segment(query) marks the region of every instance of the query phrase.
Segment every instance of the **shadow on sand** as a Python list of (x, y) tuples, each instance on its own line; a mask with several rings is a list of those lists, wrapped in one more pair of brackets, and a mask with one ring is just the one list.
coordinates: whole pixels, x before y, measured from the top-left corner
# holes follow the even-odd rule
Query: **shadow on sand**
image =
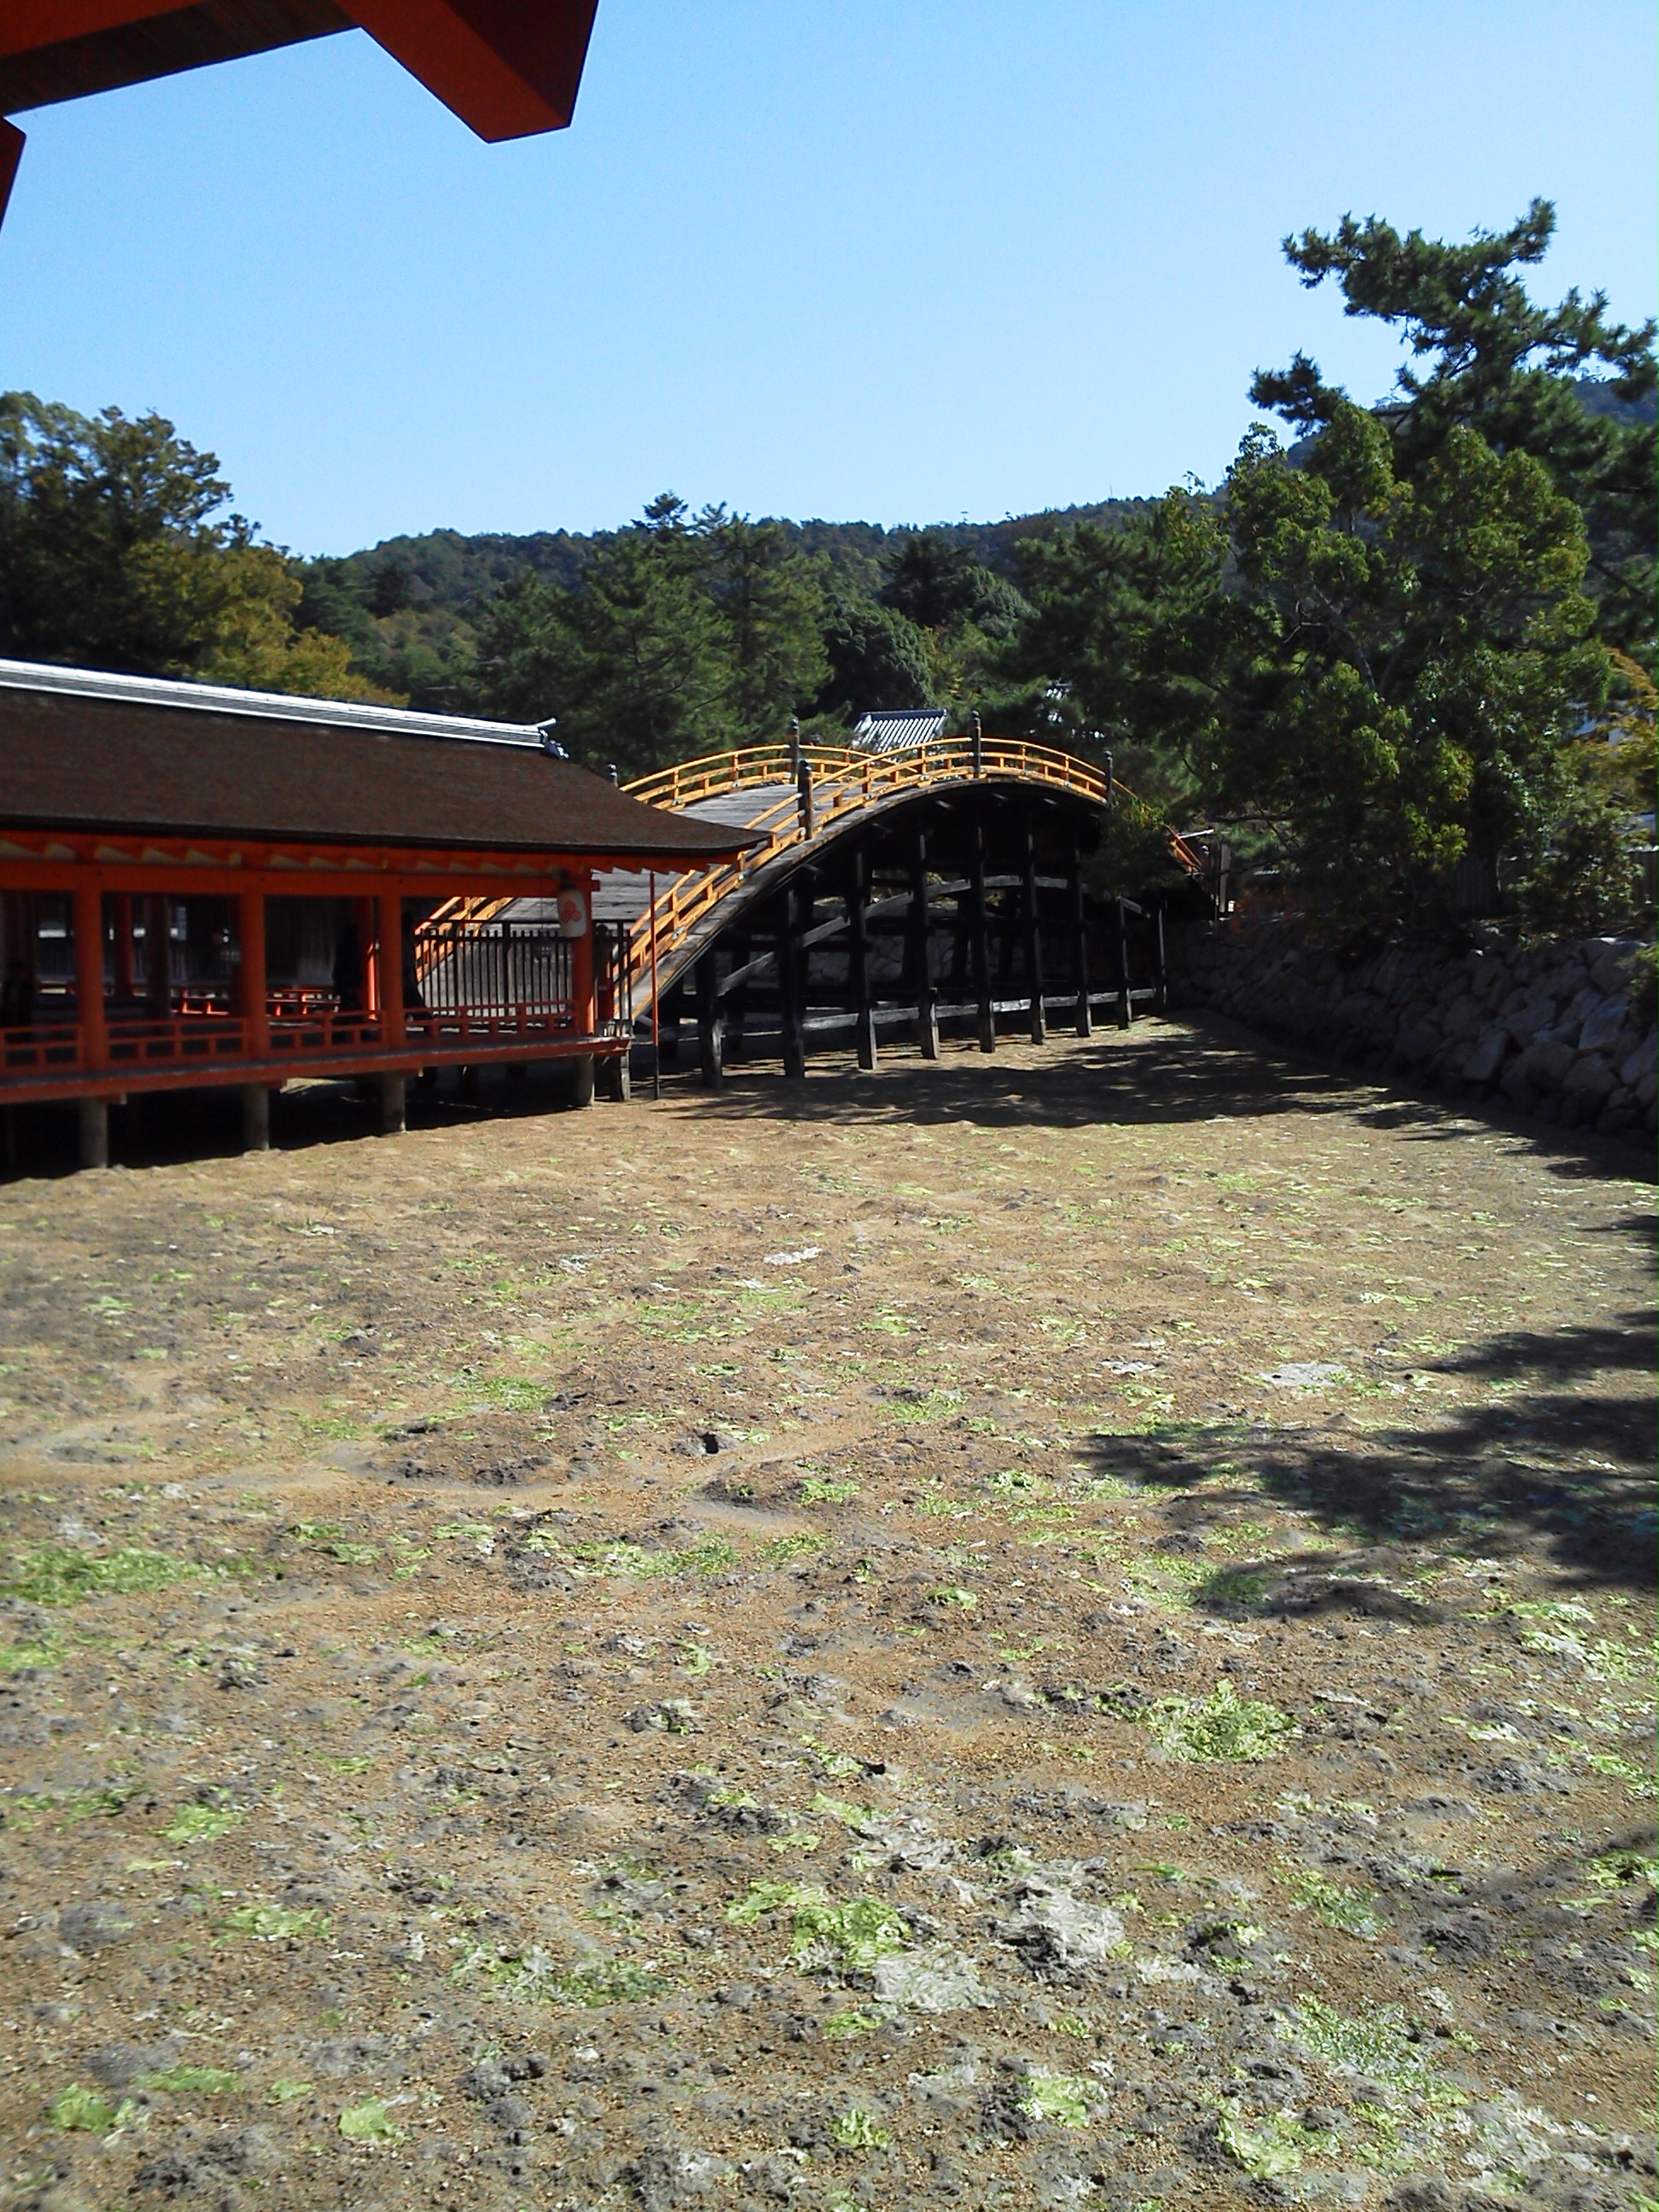
[[(1340, 1559), (1313, 1571), (1283, 1561), (1243, 1562), (1218, 1577), (1206, 1601), (1216, 1612), (1351, 1611), (1422, 1618), (1425, 1607), (1390, 1587), (1389, 1558), (1403, 1577), (1425, 1547), (1495, 1557), (1527, 1541), (1540, 1544), (1569, 1582), (1650, 1584), (1654, 1577), (1655, 1316), (1648, 1310), (1555, 1332), (1510, 1332), (1419, 1364), (1418, 1371), (1483, 1378), (1509, 1388), (1444, 1419), (1344, 1433), (1340, 1423), (1297, 1429), (1227, 1420), (1097, 1439), (1097, 1472), (1171, 1492), (1171, 1528), (1194, 1526), (1228, 1497), (1228, 1476), (1243, 1474), (1370, 1554), (1365, 1571)], [(999, 1129), (1151, 1127), (1341, 1115), (1364, 1126), (1447, 1149), (1498, 1133), (1513, 1150), (1567, 1181), (1652, 1182), (1651, 1157), (1620, 1143), (1395, 1092), (1275, 1048), (1221, 1018), (1202, 1017), (1004, 1057), (954, 1048), (934, 1066), (896, 1057), (872, 1075), (838, 1066), (792, 1083), (769, 1070), (741, 1068), (702, 1109), (735, 1122), (768, 1118), (805, 1127), (969, 1122)], [(1595, 1233), (1653, 1243), (1656, 1217), (1642, 1204)], [(684, 1097), (689, 1079), (679, 1076), (668, 1088)]]

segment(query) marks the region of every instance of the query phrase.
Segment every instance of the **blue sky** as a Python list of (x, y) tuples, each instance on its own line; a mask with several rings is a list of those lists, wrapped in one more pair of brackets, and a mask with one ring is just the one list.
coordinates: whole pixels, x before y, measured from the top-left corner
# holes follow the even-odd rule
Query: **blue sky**
[(1249, 376), (1304, 345), (1365, 399), (1392, 379), (1392, 348), (1285, 268), (1280, 237), (1355, 210), (1449, 236), (1504, 225), (1538, 192), (1559, 205), (1559, 242), (1535, 289), (1603, 288), (1627, 321), (1655, 309), (1655, 24), (1649, 0), (602, 0), (574, 128), (548, 137), (487, 148), (358, 33), (23, 118), (31, 139), (0, 246), (0, 381), (82, 407), (157, 408), (220, 458), (243, 509), (298, 551), (344, 550), (402, 531), (614, 526), (664, 488), (745, 511), (895, 522), (991, 516), (1219, 477), (1249, 422)]

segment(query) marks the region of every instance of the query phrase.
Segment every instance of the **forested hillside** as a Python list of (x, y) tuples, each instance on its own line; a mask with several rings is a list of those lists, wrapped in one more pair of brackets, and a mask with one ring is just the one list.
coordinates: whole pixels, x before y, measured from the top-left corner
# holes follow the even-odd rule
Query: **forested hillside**
[[(436, 708), (455, 705), (483, 610), (505, 587), (527, 576), (562, 590), (575, 589), (587, 564), (621, 533), (542, 532), (517, 536), (437, 530), (417, 536), (399, 536), (347, 556), (301, 563), (305, 588), (301, 620), (352, 641), (354, 668), (380, 686)], [(907, 541), (922, 536), (959, 559), (1015, 581), (1020, 543), (1088, 523), (1114, 528), (1146, 504), (1141, 501), (1109, 501), (985, 522), (931, 525), (924, 531), (856, 522), (777, 520), (780, 548), (820, 562), (827, 585), (853, 600), (878, 599), (889, 565)], [(902, 703), (885, 696), (860, 701), (859, 706)]]

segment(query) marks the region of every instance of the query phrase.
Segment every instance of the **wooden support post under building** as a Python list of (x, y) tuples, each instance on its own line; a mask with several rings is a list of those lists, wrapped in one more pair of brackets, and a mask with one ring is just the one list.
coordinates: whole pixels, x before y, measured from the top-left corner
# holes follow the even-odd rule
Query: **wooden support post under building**
[(1035, 827), (1028, 816), (1023, 829), (1023, 894), (1024, 928), (1024, 957), (1027, 984), (1030, 995), (1030, 1034), (1032, 1043), (1041, 1044), (1046, 1041), (1046, 1019), (1043, 1004), (1043, 978), (1039, 892), (1036, 879)]
[(109, 1103), (101, 1098), (82, 1098), (78, 1101), (79, 1165), (83, 1169), (106, 1169), (110, 1163), (109, 1139)]
[(1068, 865), (1068, 898), (1073, 934), (1074, 980), (1076, 986), (1075, 1027), (1078, 1036), (1086, 1038), (1092, 1035), (1086, 916), (1079, 848), (1074, 838), (1071, 847)]
[(701, 1075), (703, 1085), (713, 1091), (723, 1088), (724, 1075), (725, 1015), (719, 998), (716, 954), (712, 951), (704, 953), (696, 964), (695, 974)]
[(848, 930), (848, 981), (855, 1021), (855, 1045), (858, 1066), (872, 1072), (877, 1065), (877, 1038), (869, 977), (867, 914), (870, 883), (870, 864), (867, 848), (861, 846), (854, 849), (852, 860), (852, 883), (846, 900)]
[(911, 863), (911, 900), (909, 925), (915, 994), (917, 1042), (923, 1059), (935, 1061), (940, 1057), (937, 994), (933, 981), (926, 828), (918, 823), (915, 832)]
[(262, 1083), (243, 1085), (241, 1091), (243, 1148), (245, 1152), (268, 1152), (270, 1147), (270, 1087)]
[(981, 817), (976, 811), (972, 828), (969, 878), (972, 977), (977, 1012), (977, 1042), (981, 1053), (994, 1053), (996, 1048), (995, 1018), (992, 1005), (988, 908), (987, 904), (984, 826)]
[(1126, 1030), (1131, 1025), (1132, 1007), (1127, 940), (1127, 917), (1125, 900), (1120, 897), (1114, 902), (1118, 1006), (1117, 1018), (1119, 1028)]
[(801, 933), (799, 920), (799, 890), (793, 881), (782, 892), (779, 909), (776, 963), (778, 976), (782, 1068), (786, 1079), (800, 1079), (805, 1075), (805, 962), (799, 940)]
[(632, 1101), (632, 1083), (629, 1050), (625, 1049), (620, 1052), (610, 1054), (599, 1061), (596, 1072), (596, 1095), (608, 1102), (627, 1103)]

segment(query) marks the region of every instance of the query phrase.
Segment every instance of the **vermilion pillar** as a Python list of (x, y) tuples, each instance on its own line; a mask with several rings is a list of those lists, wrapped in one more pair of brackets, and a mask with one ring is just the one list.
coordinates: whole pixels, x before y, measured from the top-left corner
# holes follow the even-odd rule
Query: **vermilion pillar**
[(114, 928), (113, 991), (118, 1001), (131, 1001), (134, 993), (133, 966), (133, 901), (131, 896), (121, 893), (113, 899)]
[(594, 991), (594, 939), (592, 914), (593, 881), (591, 873), (578, 877), (575, 886), (582, 897), (584, 926), (581, 933), (570, 940), (573, 1027), (579, 1036), (592, 1036), (595, 1026)]
[(383, 1042), (388, 1046), (401, 1047), (406, 1042), (402, 965), (402, 898), (398, 892), (384, 892), (378, 898), (375, 966), (377, 973), (376, 1000), (381, 1020)]
[(380, 1005), (378, 985), (378, 963), (374, 951), (377, 927), (377, 901), (373, 897), (356, 897), (352, 902), (360, 955), (361, 970), (360, 994), (362, 1011), (367, 1014), (377, 1012)]
[(73, 924), (76, 983), (76, 1014), (82, 1031), (83, 1066), (89, 1071), (103, 1070), (109, 1066), (109, 1043), (105, 999), (103, 900), (96, 882), (77, 882), (73, 891)]
[(265, 902), (263, 892), (248, 890), (237, 893), (237, 932), (240, 957), (237, 971), (237, 1011), (244, 1024), (244, 1051), (249, 1058), (264, 1059), (270, 1052), (267, 971)]
[(172, 911), (169, 901), (162, 894), (150, 895), (146, 902), (146, 995), (152, 1015), (164, 1018), (171, 1013), (171, 942)]

